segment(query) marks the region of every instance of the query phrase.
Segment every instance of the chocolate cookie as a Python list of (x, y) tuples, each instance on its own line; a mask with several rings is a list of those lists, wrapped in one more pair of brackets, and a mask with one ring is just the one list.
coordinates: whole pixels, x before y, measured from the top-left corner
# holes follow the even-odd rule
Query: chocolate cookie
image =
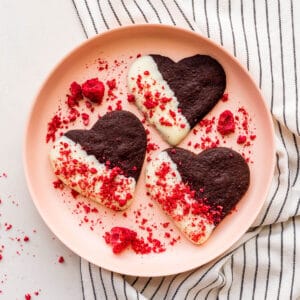
[(206, 241), (215, 227), (232, 210), (248, 189), (250, 180), (250, 173), (249, 168), (242, 156), (235, 151), (228, 148), (220, 147), (203, 151), (198, 155), (186, 150), (179, 148), (170, 148), (160, 153), (147, 167), (146, 176), (147, 187), (152, 199), (159, 203), (165, 213), (171, 217), (175, 223), (190, 240), (196, 244), (200, 244)]
[(117, 111), (108, 113), (96, 122), (90, 130), (73, 130), (69, 131), (58, 140), (54, 144), (51, 150), (50, 157), (55, 173), (64, 183), (85, 196), (97, 202), (115, 210), (123, 210), (129, 206), (133, 198), (135, 186), (140, 174), (145, 155), (146, 147), (146, 133), (141, 123), (136, 116), (129, 112), (125, 111)]
[(147, 55), (139, 58), (133, 63), (129, 71), (128, 78), (129, 91), (135, 96), (136, 105), (146, 116), (149, 122), (153, 124), (170, 144), (175, 145), (179, 143), (188, 133), (214, 106), (223, 95), (226, 85), (226, 75), (224, 69), (216, 60), (209, 56), (205, 55), (197, 55), (185, 58), (176, 63), (167, 57), (159, 55)]

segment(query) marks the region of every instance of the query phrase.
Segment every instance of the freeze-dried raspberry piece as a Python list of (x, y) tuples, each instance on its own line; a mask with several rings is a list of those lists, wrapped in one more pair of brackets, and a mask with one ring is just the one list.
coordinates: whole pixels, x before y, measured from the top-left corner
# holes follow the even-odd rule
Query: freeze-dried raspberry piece
[(99, 81), (98, 78), (94, 78), (88, 80), (82, 84), (82, 91), (83, 95), (93, 102), (96, 103), (100, 104), (102, 101), (104, 95), (105, 87), (103, 83), (104, 82)]

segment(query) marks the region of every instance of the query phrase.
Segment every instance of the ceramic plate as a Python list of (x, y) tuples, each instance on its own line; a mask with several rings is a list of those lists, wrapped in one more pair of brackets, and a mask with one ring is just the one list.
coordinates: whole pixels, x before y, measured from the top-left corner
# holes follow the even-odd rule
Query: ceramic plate
[[(258, 88), (247, 72), (238, 61), (222, 48), (210, 40), (195, 33), (174, 27), (159, 25), (136, 25), (109, 31), (85, 42), (69, 54), (59, 63), (46, 80), (35, 99), (28, 123), (25, 140), (24, 157), (25, 171), (31, 196), (40, 214), (53, 233), (70, 249), (90, 262), (112, 271), (137, 276), (160, 276), (178, 273), (198, 267), (218, 257), (232, 246), (252, 224), (264, 203), (272, 178), (275, 159), (274, 134), (270, 115)], [(58, 111), (63, 115), (67, 115), (65, 100), (71, 82), (76, 81), (81, 83), (88, 79), (96, 77), (105, 82), (112, 79), (117, 79), (116, 100), (104, 100), (103, 105), (95, 106), (95, 110), (92, 114), (85, 105), (84, 100), (80, 105), (79, 111), (90, 113), (90, 124), (86, 127), (80, 120), (67, 128), (89, 128), (97, 118), (98, 114), (103, 115), (110, 107), (115, 108), (119, 100), (123, 109), (132, 111), (142, 120), (141, 114), (133, 105), (127, 102), (126, 74), (129, 66), (138, 55), (155, 53), (167, 56), (176, 61), (197, 53), (210, 55), (219, 61), (224, 67), (227, 77), (226, 93), (230, 96), (227, 102), (220, 101), (213, 109), (206, 118), (211, 119), (218, 116), (224, 110), (229, 109), (242, 119), (239, 109), (244, 108), (247, 112), (250, 130), (256, 137), (248, 147), (236, 143), (237, 136), (244, 128), (240, 128), (229, 138), (224, 140), (214, 131), (212, 138), (220, 138), (220, 145), (231, 147), (248, 157), (251, 176), (251, 183), (248, 191), (238, 204), (234, 212), (225, 218), (215, 230), (209, 240), (201, 246), (195, 246), (185, 239), (173, 225), (162, 225), (170, 221), (147, 196), (144, 185), (144, 173), (145, 163), (138, 184), (133, 205), (128, 209), (127, 214), (115, 213), (96, 204), (91, 204), (92, 212), (86, 208), (89, 202), (81, 197), (74, 199), (67, 188), (60, 190), (53, 187), (54, 175), (50, 166), (48, 155), (52, 142), (46, 143), (47, 124)], [(129, 249), (118, 255), (114, 255), (103, 239), (103, 233), (113, 226), (124, 226), (134, 229), (142, 236), (147, 236), (147, 227), (151, 228), (154, 237), (163, 242), (166, 248), (166, 252), (138, 255)], [(193, 146), (206, 134), (199, 129), (199, 134), (190, 133), (180, 146), (199, 153), (202, 149)], [(145, 124), (150, 130), (151, 141), (160, 147), (159, 151), (168, 147), (155, 130)]]

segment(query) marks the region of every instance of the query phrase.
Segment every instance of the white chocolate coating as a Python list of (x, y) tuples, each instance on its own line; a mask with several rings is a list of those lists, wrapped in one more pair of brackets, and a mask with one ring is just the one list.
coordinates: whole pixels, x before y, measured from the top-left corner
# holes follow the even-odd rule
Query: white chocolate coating
[[(170, 157), (167, 152), (163, 151), (154, 159), (148, 164), (146, 171), (146, 185), (152, 199), (157, 202), (167, 215), (169, 215), (176, 225), (185, 235), (189, 240), (196, 244), (202, 244), (208, 239), (215, 227), (205, 216), (197, 215), (193, 214), (191, 208), (188, 213), (184, 213), (184, 203), (191, 206), (196, 200), (188, 193), (184, 194), (183, 201), (177, 204), (176, 208), (165, 210), (164, 207), (167, 201), (167, 197), (174, 193), (174, 188), (176, 185), (180, 189), (184, 190), (185, 186), (175, 164)], [(167, 165), (170, 169), (163, 177), (163, 178), (157, 175), (160, 171), (163, 164)]]
[(88, 198), (98, 203), (115, 210), (124, 210), (131, 204), (136, 184), (134, 177), (126, 177), (114, 169), (110, 169), (100, 162), (92, 155), (88, 155), (86, 151), (84, 151), (80, 145), (74, 142), (66, 136), (63, 136), (54, 143), (50, 153), (50, 158), (53, 169), (58, 178), (68, 186)]
[[(186, 118), (178, 109), (179, 103), (174, 93), (162, 76), (154, 60), (151, 56), (142, 56), (134, 61), (130, 68), (128, 75), (128, 84), (129, 90), (135, 97), (136, 105), (146, 116), (149, 122), (155, 126), (167, 142), (172, 145), (176, 145), (190, 132), (190, 126)], [(152, 96), (160, 94), (155, 99), (160, 103), (152, 108), (148, 108), (145, 105), (146, 98), (145, 97), (149, 91)], [(170, 101), (166, 103), (162, 102), (162, 98), (170, 98)], [(162, 117), (167, 122), (161, 122)], [(167, 126), (165, 124), (167, 123), (172, 124)]]

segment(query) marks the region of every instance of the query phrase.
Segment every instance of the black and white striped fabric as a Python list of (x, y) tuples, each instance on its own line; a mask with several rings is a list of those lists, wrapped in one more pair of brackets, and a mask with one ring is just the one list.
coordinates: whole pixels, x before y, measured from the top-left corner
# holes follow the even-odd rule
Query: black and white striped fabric
[(80, 269), (82, 281), (82, 299), (253, 299), (300, 299), (300, 177), (299, 173), (300, 123), (299, 79), (300, 59), (300, 1), (292, 0), (254, 0), (250, 1), (234, 0), (72, 0), (74, 8), (86, 38), (109, 29), (128, 24), (149, 23), (165, 23), (190, 29), (205, 35), (223, 45), (247, 67), (261, 89), (268, 106), (274, 117), (277, 147), (277, 160), (275, 172), (268, 198), (260, 214), (251, 228), (236, 245), (220, 258), (198, 269), (172, 276), (153, 278), (138, 278), (116, 274), (92, 265), (81, 259)]

